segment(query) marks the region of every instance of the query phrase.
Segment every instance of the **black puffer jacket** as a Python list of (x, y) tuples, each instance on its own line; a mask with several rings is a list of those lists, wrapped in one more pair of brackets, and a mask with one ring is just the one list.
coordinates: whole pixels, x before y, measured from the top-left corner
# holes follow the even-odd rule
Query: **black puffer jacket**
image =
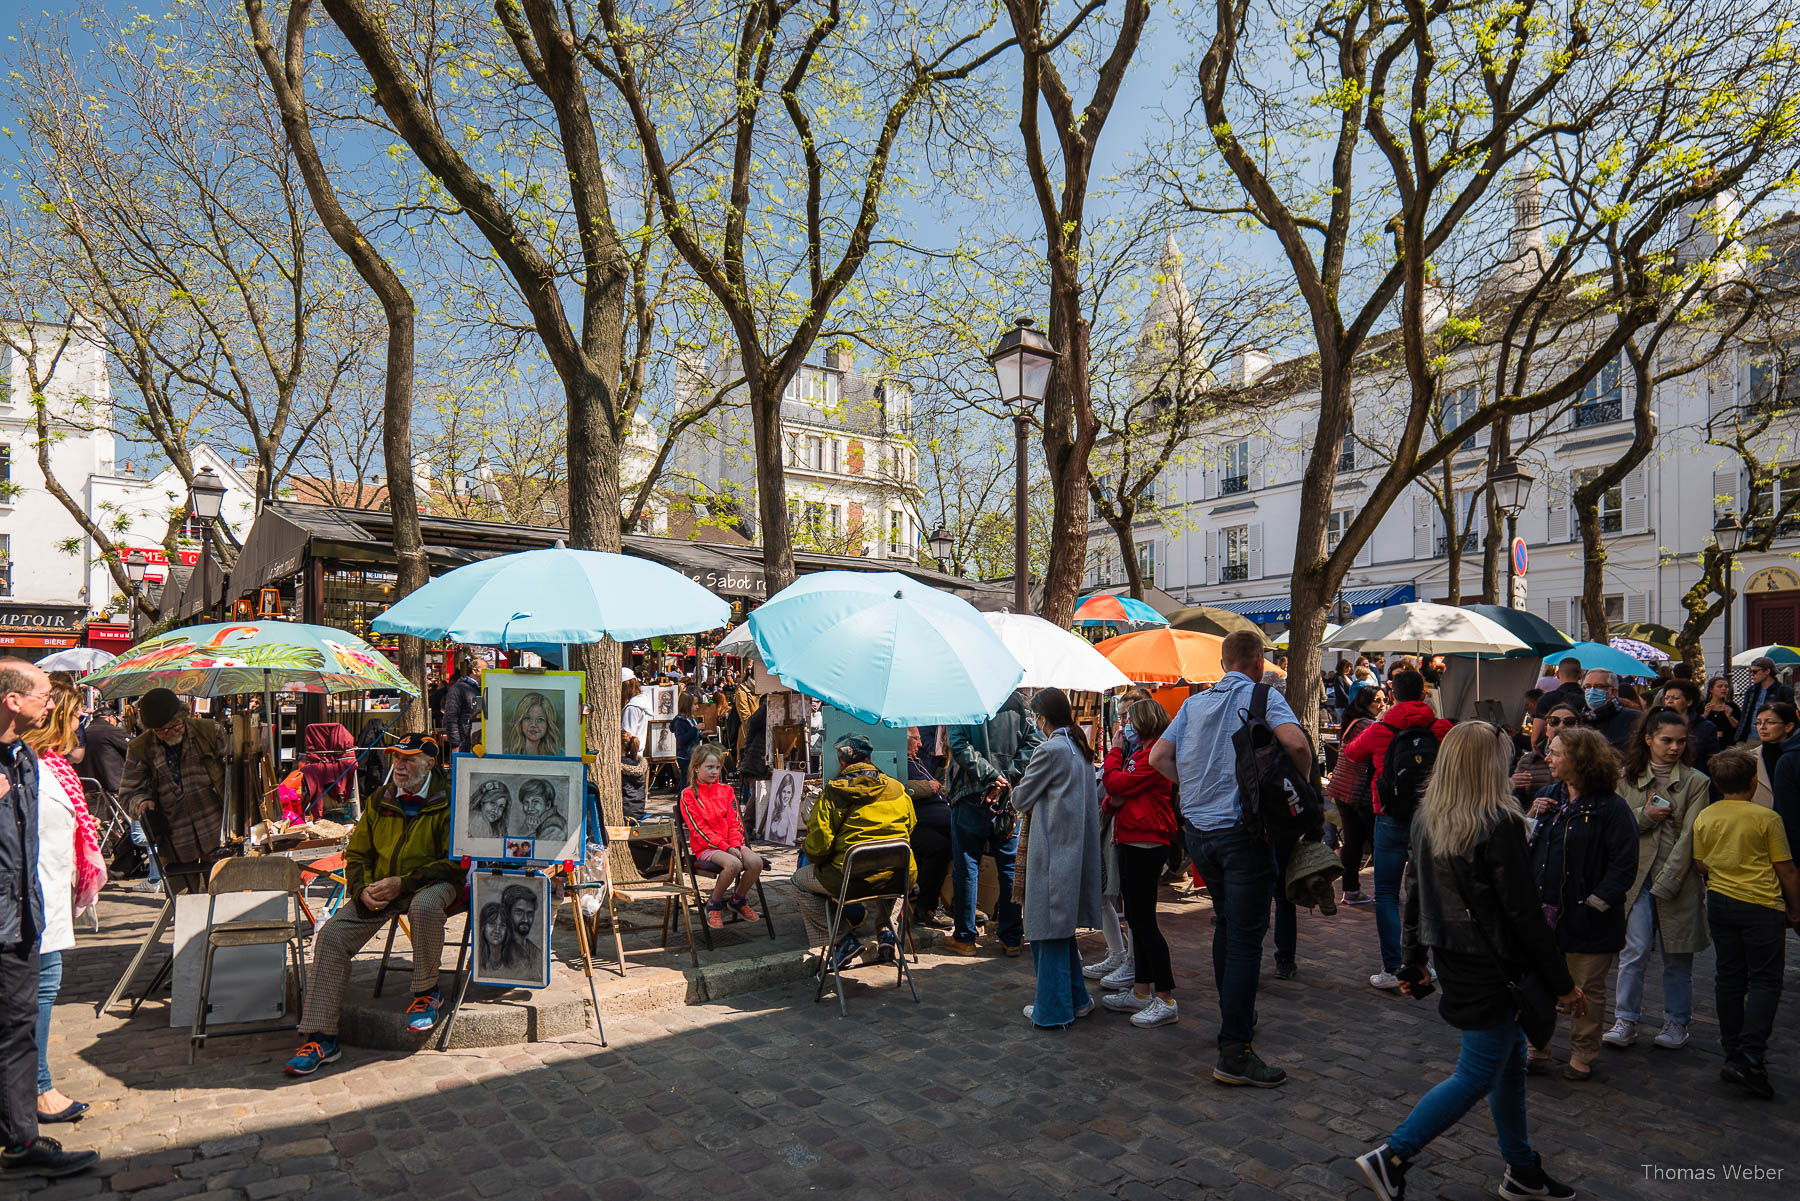
[(1544, 917), (1533, 880), (1523, 823), (1509, 818), (1498, 823), (1469, 852), (1454, 856), (1433, 854), (1427, 842), (1425, 821), (1412, 822), (1411, 865), (1408, 871), (1404, 912), (1404, 961), (1411, 965), (1424, 965), (1428, 948), (1439, 970), (1440, 1012), (1447, 1022), (1462, 1029), (1484, 1029), (1505, 1022), (1515, 1011), (1508, 984), (1533, 973), (1560, 997), (1574, 987), (1554, 935)]
[[(1638, 842), (1637, 822), (1628, 804), (1614, 792), (1581, 797), (1573, 806), (1552, 810), (1540, 819), (1531, 841), (1532, 866), (1541, 902), (1559, 909), (1555, 932), (1558, 948), (1568, 953), (1613, 953), (1624, 949), (1627, 917), (1626, 900), (1636, 879)], [(1561, 802), (1568, 790), (1560, 783), (1540, 794)]]
[(444, 700), (443, 712), (446, 737), (451, 750), (466, 752), (473, 749), (475, 727), (481, 715), (480, 686), (474, 678), (464, 674), (451, 683)]

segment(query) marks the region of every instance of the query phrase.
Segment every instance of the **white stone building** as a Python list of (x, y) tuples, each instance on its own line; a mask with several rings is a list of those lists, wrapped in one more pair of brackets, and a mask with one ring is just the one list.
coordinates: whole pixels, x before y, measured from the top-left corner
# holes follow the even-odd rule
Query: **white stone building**
[(50, 372), (45, 391), (51, 423), (49, 455), (52, 476), (73, 496), (79, 499), (89, 477), (113, 469), (113, 444), (107, 374), (102, 352), (87, 339), (66, 337), (62, 326), (14, 322), (0, 341), (0, 652), (32, 658), (79, 643), (82, 624), (92, 607), (80, 525), (48, 489), (38, 460), (39, 436), (26, 355), (35, 352), (41, 370)]
[[(910, 389), (903, 383), (857, 373), (847, 352), (827, 351), (823, 365), (805, 365), (789, 385), (782, 404), (785, 478), (789, 523), (796, 549), (917, 562), (923, 537), (918, 506), (920, 496), (918, 455), (912, 440), (913, 420)], [(757, 509), (753, 437), (746, 406), (723, 407), (716, 420), (689, 433), (672, 458), (665, 492), (689, 491), (691, 503), (714, 514), (734, 513), (733, 525), (747, 536), (756, 537)], [(632, 479), (631, 462), (647, 462), (654, 450), (648, 445), (628, 450), (624, 477)], [(715, 377), (729, 379), (727, 365)], [(648, 532), (662, 532), (654, 520)]]
[[(202, 543), (201, 524), (190, 515), (187, 485), (172, 466), (153, 473), (137, 473), (124, 463), (119, 470), (94, 473), (85, 483), (84, 498), (90, 518), (109, 535), (115, 547), (147, 564), (143, 587), (160, 590), (170, 568), (163, 542), (169, 520), (179, 518), (180, 566), (193, 567), (198, 561)], [(226, 487), (216, 537), (240, 543), (255, 519), (256, 503), (253, 476), (208, 445), (190, 452), (195, 470), (210, 468)], [(89, 593), (96, 611), (115, 609), (123, 600), (104, 560), (106, 548), (89, 539), (84, 542), (89, 575)]]
[[(1605, 607), (1613, 622), (1651, 621), (1679, 629), (1685, 619), (1680, 597), (1699, 576), (1699, 555), (1720, 512), (1749, 512), (1743, 459), (1708, 440), (1708, 426), (1750, 412), (1779, 392), (1789, 409), (1800, 409), (1800, 372), (1791, 369), (1800, 353), (1800, 323), (1789, 332), (1746, 336), (1706, 370), (1661, 384), (1654, 402), (1659, 438), (1649, 458), (1606, 496), (1600, 510), (1606, 534)], [(1192, 452), (1159, 481), (1157, 513), (1137, 523), (1134, 548), (1146, 581), (1184, 600), (1241, 612), (1274, 631), (1286, 629), (1304, 453), (1309, 449), (1318, 392), (1299, 389), (1251, 418), (1223, 418), (1194, 436)], [(1529, 441), (1519, 462), (1537, 478), (1517, 531), (1528, 547), (1525, 607), (1579, 638), (1583, 550), (1568, 499), (1583, 475), (1615, 460), (1632, 438), (1630, 376), (1621, 360), (1608, 368), (1576, 403), (1547, 421), (1530, 417), (1514, 424), (1514, 442)], [(1483, 599), (1480, 579), (1486, 504), (1474, 504), (1475, 525), (1447, 529), (1435, 498), (1414, 482), (1385, 514), (1344, 581), (1342, 596), (1358, 614), (1395, 602), (1446, 599), (1450, 539), (1463, 538), (1460, 590), (1464, 601)], [(1800, 520), (1765, 552), (1740, 558), (1733, 615), (1733, 649), (1800, 638)], [(1343, 446), (1328, 525), (1330, 545), (1357, 514), (1372, 483), (1387, 466), (1378, 434)], [(1746, 271), (1781, 272), (1800, 283), (1800, 218), (1792, 214), (1747, 237)], [(1800, 428), (1790, 411), (1771, 422), (1754, 444), (1764, 462), (1784, 465), (1774, 490), (1800, 488)], [(1117, 537), (1097, 520), (1089, 526), (1088, 587), (1124, 583)], [(1467, 513), (1486, 476), (1487, 433), (1452, 459), (1458, 513)], [(1407, 386), (1395, 373), (1368, 369), (1359, 375), (1354, 412), (1374, 415), (1395, 407), (1386, 397)], [(1250, 383), (1271, 371), (1261, 356), (1244, 356), (1231, 383)], [(1725, 624), (1715, 621), (1703, 641), (1709, 667), (1719, 665)], [(1456, 407), (1477, 402), (1458, 388), (1452, 366), (1445, 427), (1454, 427)], [(1514, 248), (1529, 250), (1534, 229), (1514, 229)]]

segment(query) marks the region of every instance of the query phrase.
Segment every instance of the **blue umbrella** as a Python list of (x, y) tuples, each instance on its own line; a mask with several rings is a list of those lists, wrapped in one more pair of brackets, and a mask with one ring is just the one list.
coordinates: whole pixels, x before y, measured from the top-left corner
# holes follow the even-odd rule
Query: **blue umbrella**
[(512, 647), (590, 644), (608, 636), (621, 642), (714, 629), (728, 624), (729, 604), (686, 576), (655, 562), (621, 554), (570, 549), (558, 546), (502, 556), (448, 572), (407, 596), (372, 623), (375, 631), (471, 644)]
[(976, 609), (965, 601), (896, 573), (825, 571), (806, 576), (774, 596), (750, 615), (749, 629), (768, 670), (791, 687), (868, 722), (892, 726), (972, 723), (986, 720), (1002, 706), (1023, 677), (1023, 668)]
[(1645, 663), (1609, 645), (1585, 641), (1576, 643), (1567, 650), (1545, 657), (1543, 661), (1546, 667), (1555, 666), (1568, 656), (1576, 659), (1584, 670), (1604, 670), (1625, 676), (1651, 677), (1655, 675), (1654, 669)]
[(1165, 617), (1147, 603), (1132, 597), (1098, 592), (1079, 600), (1074, 615), (1074, 624), (1082, 626), (1165, 626), (1170, 624)]

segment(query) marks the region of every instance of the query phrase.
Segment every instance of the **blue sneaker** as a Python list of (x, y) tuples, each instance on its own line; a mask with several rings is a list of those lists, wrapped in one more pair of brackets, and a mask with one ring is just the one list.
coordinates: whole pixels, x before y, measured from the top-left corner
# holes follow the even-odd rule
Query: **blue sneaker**
[(849, 966), (861, 951), (863, 946), (860, 940), (853, 934), (846, 934), (833, 956), (833, 967), (840, 971)]
[(885, 928), (879, 931), (877, 951), (877, 962), (883, 964), (890, 964), (895, 962), (897, 957), (898, 945), (895, 933), (890, 929)]
[(441, 995), (436, 988), (427, 993), (416, 995), (406, 1011), (408, 1018), (408, 1029), (414, 1033), (426, 1032), (432, 1029), (438, 1018), (442, 1003)]
[(285, 1070), (289, 1076), (303, 1076), (313, 1074), (321, 1066), (337, 1061), (341, 1055), (338, 1040), (334, 1037), (323, 1034), (313, 1034), (286, 1063)]

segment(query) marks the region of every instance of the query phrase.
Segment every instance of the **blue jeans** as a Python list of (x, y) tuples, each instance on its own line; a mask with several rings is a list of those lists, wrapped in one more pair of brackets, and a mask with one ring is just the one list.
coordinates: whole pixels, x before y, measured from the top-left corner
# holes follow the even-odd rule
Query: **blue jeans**
[(1527, 1133), (1526, 1102), (1526, 1037), (1515, 1020), (1498, 1026), (1461, 1032), (1461, 1051), (1453, 1074), (1428, 1092), (1387, 1140), (1390, 1150), (1405, 1160), (1416, 1158), (1425, 1146), (1461, 1119), (1483, 1096), (1487, 1096), (1503, 1161), (1510, 1165), (1529, 1165), (1535, 1161)]
[(1035, 941), (1030, 944), (1036, 976), (1036, 987), (1032, 1020), (1034, 1025), (1045, 1027), (1063, 1026), (1073, 1021), (1077, 1012), (1090, 1004), (1091, 1000), (1085, 982), (1075, 937)]
[(53, 1008), (59, 992), (63, 971), (60, 951), (41, 953), (38, 981), (38, 1012), (35, 1028), (37, 1059), (37, 1091), (40, 1095), (49, 1092), (53, 1086), (47, 1055), (47, 1049)]
[(132, 844), (143, 852), (147, 866), (148, 880), (151, 884), (156, 884), (161, 879), (155, 857), (150, 854), (148, 840), (140, 820), (134, 820), (131, 824), (129, 834)]
[[(1615, 1015), (1617, 1019), (1634, 1023), (1640, 1020), (1643, 989), (1648, 957), (1655, 946), (1658, 923), (1656, 901), (1647, 885), (1642, 890), (1628, 917), (1625, 947), (1620, 957), (1615, 998)], [(1665, 1020), (1685, 1026), (1691, 1021), (1693, 1002), (1693, 953), (1673, 953), (1662, 950), (1662, 1006)]]
[(1255, 1001), (1261, 965), (1263, 941), (1269, 927), (1271, 900), (1275, 885), (1275, 861), (1268, 844), (1235, 826), (1214, 831), (1185, 830), (1192, 860), (1211, 896), (1216, 920), (1212, 937), (1214, 979), (1221, 1012), (1218, 1046), (1251, 1043), (1255, 1021)]
[(953, 886), (954, 934), (958, 941), (971, 942), (976, 938), (975, 921), (980, 875), (980, 859), (985, 854), (991, 854), (995, 860), (998, 891), (993, 917), (998, 924), (998, 937), (1003, 944), (1016, 947), (1022, 944), (1022, 908), (1012, 897), (1017, 846), (1017, 832), (1000, 844), (994, 844), (991, 820), (985, 810), (974, 802), (964, 802), (951, 807), (951, 869)]
[(1396, 973), (1402, 964), (1403, 924), (1401, 914), (1401, 894), (1410, 845), (1410, 823), (1398, 821), (1379, 813), (1375, 819), (1372, 867), (1375, 890), (1375, 912), (1383, 972)]

